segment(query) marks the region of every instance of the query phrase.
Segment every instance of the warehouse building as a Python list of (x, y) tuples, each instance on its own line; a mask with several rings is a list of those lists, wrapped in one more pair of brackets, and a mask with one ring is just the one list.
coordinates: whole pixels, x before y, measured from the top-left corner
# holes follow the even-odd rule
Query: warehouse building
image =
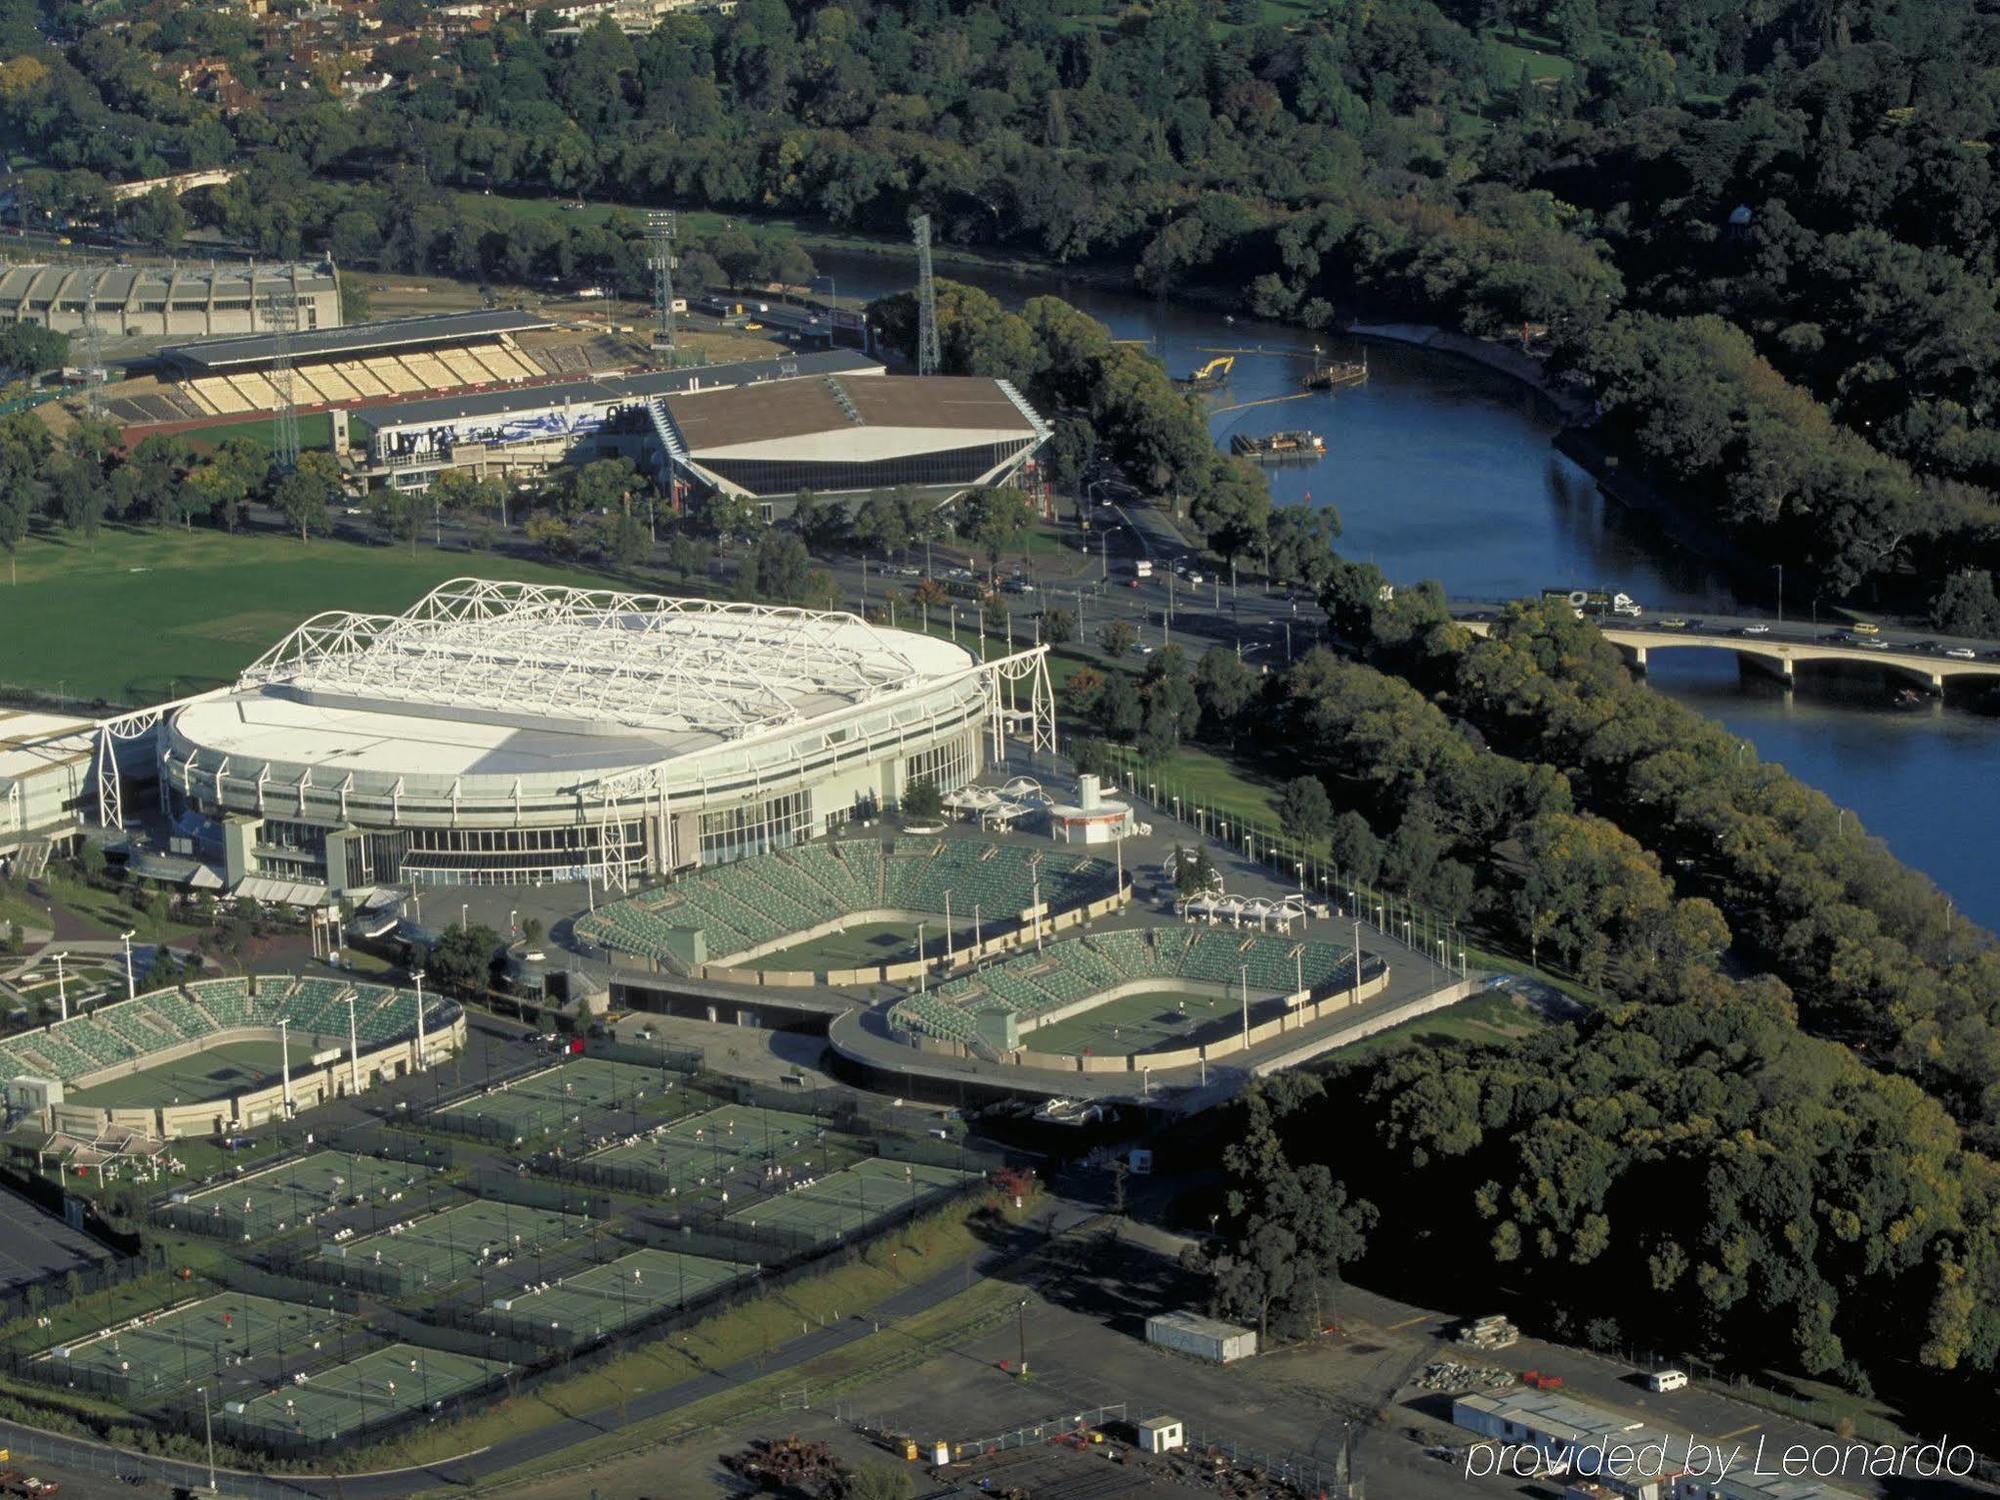
[(342, 323), (335, 265), (327, 260), (310, 264), (170, 266), (71, 266), (31, 263), (0, 268), (0, 321), (29, 322), (74, 335), (91, 319), (105, 337), (197, 337), (261, 332), (270, 329), (272, 303), (296, 299), (296, 329), (333, 329)]
[(51, 848), (77, 837), (86, 822), (95, 822), (98, 805), (98, 756), (108, 748), (125, 776), (150, 781), (154, 774), (152, 739), (106, 738), (100, 721), (64, 714), (0, 708), (0, 856), (18, 860), (17, 871), (31, 874), (38, 870)]
[(565, 462), (620, 454), (658, 471), (660, 403), (667, 396), (749, 386), (798, 385), (835, 375), (881, 377), (881, 362), (853, 351), (835, 350), (666, 371), (562, 381), (515, 390), (468, 392), (425, 400), (356, 407), (352, 420), (369, 428), (367, 477), (405, 489), (424, 489), (437, 474), (453, 467), (484, 474), (531, 475)]

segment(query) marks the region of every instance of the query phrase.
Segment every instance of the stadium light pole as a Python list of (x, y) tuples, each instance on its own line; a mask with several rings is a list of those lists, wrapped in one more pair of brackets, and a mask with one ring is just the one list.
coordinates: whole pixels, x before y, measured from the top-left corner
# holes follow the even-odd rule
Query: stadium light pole
[(123, 945), (127, 986), (128, 1000), (136, 997), (136, 988), (133, 957), (131, 941), (135, 931), (126, 931), (119, 936)]
[(211, 1494), (220, 1492), (215, 1470), (212, 1424), (212, 1416), (208, 1388), (205, 1384), (200, 1390), (203, 1398), (209, 1489)]
[(67, 1021), (68, 1017), (64, 963), (69, 954), (65, 951), (56, 953), (53, 957), (57, 969), (60, 1013), (62, 1020)]
[(1243, 1039), (1245, 1051), (1249, 1050), (1249, 1033), (1250, 1027), (1248, 1003), (1247, 965), (1241, 965), (1240, 970)]
[(281, 1071), (284, 1103), (288, 1114), (294, 1111), (294, 1102), (289, 1068), (288, 1017), (279, 1017), (279, 1026), (281, 1037)]
[(944, 892), (944, 907), (945, 935), (948, 965), (955, 962), (951, 905), (951, 892), (948, 887)]
[(428, 1067), (427, 1049), (424, 1025), (423, 981), (427, 972), (421, 969), (414, 972), (412, 976), (415, 988), (416, 1002), (416, 1033), (418, 1056), (418, 1062), (420, 1069)]

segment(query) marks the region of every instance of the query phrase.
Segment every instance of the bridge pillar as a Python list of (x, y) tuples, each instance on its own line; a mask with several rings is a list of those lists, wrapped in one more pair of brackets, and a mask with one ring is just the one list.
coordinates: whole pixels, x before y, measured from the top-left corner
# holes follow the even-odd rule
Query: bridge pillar
[(1646, 647), (1642, 645), (1636, 645), (1629, 648), (1634, 668), (1642, 674), (1648, 671), (1648, 652)]
[(1945, 688), (1944, 679), (1942, 673), (1932, 672), (1928, 677), (1929, 689), (1935, 696), (1943, 697)]

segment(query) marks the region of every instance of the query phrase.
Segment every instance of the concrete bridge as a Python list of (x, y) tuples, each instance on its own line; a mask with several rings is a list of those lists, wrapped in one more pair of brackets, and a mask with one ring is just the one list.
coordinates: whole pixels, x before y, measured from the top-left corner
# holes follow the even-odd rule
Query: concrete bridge
[[(1652, 652), (1673, 649), (1724, 650), (1769, 672), (1791, 686), (1798, 666), (1828, 663), (1886, 668), (1911, 678), (1922, 689), (1941, 696), (1948, 680), (1966, 679), (2000, 681), (2000, 648), (1991, 643), (1955, 640), (1914, 642), (1880, 636), (1867, 638), (1880, 644), (1862, 644), (1860, 639), (1841, 639), (1843, 633), (1734, 617), (1693, 620), (1682, 626), (1669, 626), (1652, 619), (1600, 621), (1600, 630), (1606, 640), (1619, 647), (1639, 670), (1645, 671)], [(1457, 621), (1475, 634), (1489, 634), (1494, 612), (1485, 608), (1452, 606)], [(1953, 649), (1974, 652), (1971, 657), (1946, 654)]]

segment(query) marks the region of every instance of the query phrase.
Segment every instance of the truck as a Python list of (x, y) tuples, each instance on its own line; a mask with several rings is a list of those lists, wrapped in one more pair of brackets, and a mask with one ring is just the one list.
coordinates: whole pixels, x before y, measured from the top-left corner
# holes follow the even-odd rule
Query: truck
[(1576, 618), (1594, 618), (1619, 617), (1636, 619), (1643, 615), (1643, 606), (1626, 593), (1600, 590), (1546, 588), (1541, 592), (1544, 603), (1566, 603), (1571, 607)]
[(1152, 578), (1154, 571), (1154, 565), (1150, 559), (1139, 559), (1133, 565), (1135, 578), (1143, 579)]

